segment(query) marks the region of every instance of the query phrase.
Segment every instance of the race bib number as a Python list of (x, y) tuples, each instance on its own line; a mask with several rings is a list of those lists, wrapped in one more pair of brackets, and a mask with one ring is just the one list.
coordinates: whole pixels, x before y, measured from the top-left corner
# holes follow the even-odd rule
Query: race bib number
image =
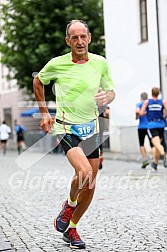
[(76, 135), (80, 138), (82, 139), (86, 139), (90, 137), (94, 134), (95, 124), (95, 122), (93, 121), (90, 122), (85, 124), (73, 125), (71, 126), (72, 134)]

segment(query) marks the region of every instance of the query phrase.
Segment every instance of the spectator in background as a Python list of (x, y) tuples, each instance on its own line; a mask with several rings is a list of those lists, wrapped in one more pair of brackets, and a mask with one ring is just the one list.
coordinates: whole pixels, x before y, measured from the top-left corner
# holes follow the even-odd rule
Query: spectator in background
[(7, 142), (9, 138), (11, 132), (11, 128), (7, 125), (5, 121), (3, 121), (0, 127), (0, 132), (1, 148), (3, 149), (3, 153), (5, 156), (6, 152), (6, 148)]
[(148, 120), (146, 115), (140, 116), (140, 114), (139, 114), (142, 107), (144, 101), (148, 99), (148, 94), (146, 92), (142, 92), (144, 93), (141, 93), (140, 98), (141, 101), (136, 105), (136, 120), (139, 119), (138, 130), (138, 136), (140, 148), (140, 152), (142, 156), (142, 164), (141, 168), (146, 168), (147, 165), (149, 165), (149, 161), (147, 156), (147, 152), (145, 146), (144, 147), (145, 142), (145, 138), (147, 135), (150, 143), (150, 146), (152, 149), (153, 145), (151, 142), (151, 138), (150, 140), (147, 130), (147, 128)]
[(18, 154), (22, 153), (21, 152), (21, 150), (25, 150), (26, 148), (26, 146), (24, 136), (24, 132), (28, 130), (25, 128), (25, 127), (18, 124), (17, 120), (15, 120), (15, 130), (17, 137), (17, 146)]

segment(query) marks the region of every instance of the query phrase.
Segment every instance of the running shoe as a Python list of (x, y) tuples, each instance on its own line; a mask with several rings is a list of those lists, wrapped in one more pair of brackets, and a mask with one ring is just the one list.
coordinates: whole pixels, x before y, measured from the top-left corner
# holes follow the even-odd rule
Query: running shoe
[(68, 200), (67, 200), (63, 203), (62, 208), (62, 209), (57, 218), (54, 219), (54, 226), (56, 230), (63, 233), (67, 228), (69, 225), (70, 220), (74, 211), (76, 207), (73, 207), (68, 204)]
[(166, 169), (167, 168), (167, 164), (166, 155), (164, 154), (165, 155), (161, 155), (161, 159), (163, 160), (163, 165)]
[(104, 159), (103, 156), (99, 156), (99, 162), (98, 169), (102, 169), (103, 168), (103, 164), (102, 164)]
[(68, 243), (69, 243), (71, 248), (78, 249), (85, 249), (86, 247), (85, 242), (82, 241), (79, 235), (76, 230), (76, 228), (70, 228), (65, 232), (63, 234), (63, 240)]
[(164, 157), (163, 164), (166, 169), (167, 167), (167, 161), (165, 155)]
[(154, 162), (153, 163), (152, 161), (151, 166), (154, 170), (157, 170), (157, 164)]
[(146, 161), (143, 161), (141, 168), (146, 168), (147, 165), (149, 165), (149, 161), (148, 160), (144, 160)]
[(103, 167), (102, 163), (100, 161), (99, 164), (98, 169), (102, 169)]

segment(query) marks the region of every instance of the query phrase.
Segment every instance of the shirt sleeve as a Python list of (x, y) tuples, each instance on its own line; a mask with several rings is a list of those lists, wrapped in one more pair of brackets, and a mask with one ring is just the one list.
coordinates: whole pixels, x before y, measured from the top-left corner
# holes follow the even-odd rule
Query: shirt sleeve
[(17, 125), (16, 124), (15, 128), (16, 134), (19, 130), (19, 126)]
[(136, 104), (136, 108), (141, 109), (143, 105), (144, 102), (142, 101)]
[(136, 105), (136, 109), (140, 109), (141, 108), (140, 103), (137, 103)]
[(114, 84), (114, 83), (111, 77), (111, 73), (109, 65), (106, 60), (107, 59), (104, 59), (102, 72), (101, 85), (100, 85), (105, 92), (106, 90), (106, 92), (110, 90), (113, 90), (115, 85)]
[(27, 131), (27, 128), (23, 126), (21, 126), (21, 128), (24, 132)]
[(10, 135), (11, 132), (11, 129), (8, 125), (7, 130), (7, 131)]
[(43, 83), (41, 84), (47, 85), (49, 84), (51, 80), (55, 80), (55, 72), (56, 74), (55, 68), (53, 64), (53, 60), (55, 59), (53, 59), (49, 61), (41, 70), (38, 74), (38, 76), (39, 80)]

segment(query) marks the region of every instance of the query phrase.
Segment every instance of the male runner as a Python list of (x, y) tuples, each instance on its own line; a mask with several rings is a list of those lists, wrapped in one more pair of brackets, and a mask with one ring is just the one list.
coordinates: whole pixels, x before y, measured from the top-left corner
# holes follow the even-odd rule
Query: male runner
[(152, 90), (152, 98), (145, 101), (144, 102), (140, 112), (140, 115), (145, 115), (145, 113), (146, 113), (148, 121), (148, 133), (152, 143), (154, 147), (153, 150), (153, 157), (154, 161), (151, 165), (154, 170), (157, 170), (158, 163), (160, 158), (160, 156), (162, 156), (164, 161), (164, 167), (167, 167), (167, 164), (165, 156), (164, 148), (162, 144), (162, 140), (164, 137), (164, 129), (165, 125), (164, 118), (167, 108), (167, 101), (158, 98), (160, 91), (161, 90), (157, 87), (153, 87)]
[[(109, 67), (106, 61), (103, 57), (88, 52), (88, 46), (91, 41), (91, 35), (87, 24), (81, 20), (73, 20), (67, 25), (66, 32), (66, 43), (71, 48), (71, 52), (61, 56), (51, 59), (44, 67), (34, 79), (34, 90), (39, 106), (42, 117), (41, 124), (42, 129), (46, 132), (52, 132), (58, 136), (65, 153), (70, 163), (73, 167), (75, 172), (71, 185), (70, 193), (67, 200), (63, 203), (61, 213), (55, 218), (54, 225), (57, 231), (62, 232), (64, 241), (68, 242), (72, 248), (85, 248), (85, 242), (82, 241), (76, 229), (77, 224), (87, 209), (92, 200), (95, 188), (95, 183), (91, 184), (95, 180), (98, 169), (99, 148), (98, 143), (98, 135), (99, 131), (98, 118), (98, 106), (102, 106), (111, 103), (115, 96), (113, 89), (113, 83), (110, 74)], [(48, 85), (52, 79), (55, 83), (56, 99), (56, 120), (54, 124), (45, 103), (44, 92), (44, 85)]]
[(146, 168), (147, 165), (149, 165), (149, 161), (147, 155), (147, 153), (146, 149), (144, 145), (146, 135), (147, 136), (148, 136), (151, 149), (153, 146), (152, 142), (151, 144), (151, 139), (150, 139), (148, 134), (147, 129), (148, 120), (146, 115), (140, 116), (139, 114), (144, 101), (148, 99), (148, 94), (146, 92), (142, 92), (140, 96), (141, 101), (140, 102), (136, 104), (136, 119), (139, 119), (138, 130), (138, 136), (140, 148), (140, 152), (142, 156), (143, 161), (142, 164), (141, 168)]

